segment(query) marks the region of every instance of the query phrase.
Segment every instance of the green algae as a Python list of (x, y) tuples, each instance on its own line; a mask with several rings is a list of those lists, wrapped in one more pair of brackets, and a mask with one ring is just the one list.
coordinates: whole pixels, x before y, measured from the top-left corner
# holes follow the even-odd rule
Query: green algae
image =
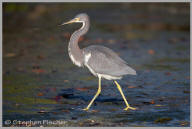
[(13, 109), (11, 110), (6, 110), (6, 112), (11, 113), (15, 113), (28, 114), (34, 114), (38, 112), (34, 111), (33, 111), (29, 109), (30, 110), (26, 110), (20, 109), (21, 110), (15, 109), (16, 110)]
[(38, 87), (36, 78), (33, 78), (29, 76), (18, 74), (16, 75), (5, 75), (3, 78), (3, 96), (6, 96), (6, 98), (13, 94), (13, 95), (24, 94), (22, 95), (32, 94), (35, 88), (36, 90)]
[(93, 76), (85, 76), (78, 78), (81, 80), (88, 81), (97, 79)]
[(53, 100), (49, 99), (35, 98), (25, 97), (15, 96), (17, 97), (12, 96), (14, 97), (10, 97), (6, 99), (6, 100), (16, 103), (27, 105), (42, 104), (56, 104), (57, 102)]

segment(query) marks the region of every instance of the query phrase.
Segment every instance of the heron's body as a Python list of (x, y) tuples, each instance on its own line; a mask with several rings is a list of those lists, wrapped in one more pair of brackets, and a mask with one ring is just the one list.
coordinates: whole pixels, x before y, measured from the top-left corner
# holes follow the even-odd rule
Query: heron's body
[(78, 30), (73, 33), (70, 39), (68, 49), (69, 55), (71, 59), (74, 64), (80, 67), (86, 66), (90, 71), (91, 73), (99, 78), (99, 86), (98, 91), (90, 103), (85, 110), (88, 110), (91, 105), (101, 91), (101, 78), (103, 78), (109, 80), (114, 80), (127, 106), (128, 107), (124, 110), (131, 109), (136, 109), (134, 108), (129, 106), (128, 102), (127, 102), (121, 89), (120, 86), (115, 80), (120, 79), (125, 75), (129, 74), (132, 75), (136, 75), (136, 71), (127, 65), (127, 63), (122, 59), (114, 52), (110, 49), (106, 47), (99, 45), (92, 45), (82, 49), (79, 48), (78, 43), (78, 39), (88, 31), (89, 27), (89, 19), (87, 15), (85, 14), (80, 14), (75, 17), (75, 18), (68, 22), (63, 24), (67, 24), (75, 22), (79, 22), (83, 23), (82, 27)]
[(92, 45), (83, 49), (84, 57), (84, 65), (96, 76), (100, 75), (101, 77), (105, 79), (112, 80), (121, 79), (123, 75), (130, 74), (136, 75), (134, 74), (136, 74), (135, 70), (134, 70), (128, 66), (127, 65), (125, 61), (123, 60), (115, 53), (110, 49), (106, 47), (98, 45)]

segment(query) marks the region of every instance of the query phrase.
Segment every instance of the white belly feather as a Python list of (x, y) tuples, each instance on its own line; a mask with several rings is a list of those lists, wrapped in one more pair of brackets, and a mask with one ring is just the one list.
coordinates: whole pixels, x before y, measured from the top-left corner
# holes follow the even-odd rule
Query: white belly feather
[(89, 69), (92, 74), (98, 77), (100, 77), (104, 78), (108, 80), (113, 80), (120, 79), (123, 77), (116, 77), (104, 74), (100, 74), (95, 72), (88, 64), (88, 62), (91, 57), (91, 53), (89, 53), (85, 55), (84, 61), (84, 65)]
[(81, 63), (74, 59), (76, 58), (72, 57), (74, 56), (69, 53), (70, 58), (74, 64), (80, 67), (82, 66)]

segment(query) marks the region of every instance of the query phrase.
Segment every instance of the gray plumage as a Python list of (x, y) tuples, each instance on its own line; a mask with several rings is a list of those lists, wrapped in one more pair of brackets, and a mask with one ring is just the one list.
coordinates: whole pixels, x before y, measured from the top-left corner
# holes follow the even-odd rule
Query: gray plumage
[(69, 55), (74, 64), (78, 65), (79, 67), (84, 66), (88, 67), (89, 70), (96, 76), (100, 76), (103, 78), (110, 80), (121, 79), (122, 76), (125, 75), (129, 74), (132, 75), (136, 75), (136, 71), (127, 65), (127, 63), (122, 59), (114, 52), (110, 49), (106, 47), (98, 45), (92, 45), (88, 47), (81, 49), (79, 48), (78, 44), (78, 40), (82, 35), (86, 34), (89, 28), (89, 18), (87, 14), (80, 14), (75, 17), (75, 18), (68, 22), (68, 23), (73, 22), (78, 22), (83, 23), (83, 26), (78, 30), (73, 33), (70, 39), (69, 45), (68, 47)]
[(126, 62), (120, 58), (117, 54), (110, 49), (106, 47), (98, 45), (91, 45), (91, 46), (84, 48), (83, 51), (86, 54), (91, 53), (91, 56), (88, 62), (87, 63), (94, 71), (95, 73), (100, 74), (109, 75), (115, 77), (122, 77), (122, 76), (127, 74), (136, 75), (136, 74), (135, 70), (128, 66)]
[(70, 58), (74, 64), (75, 64), (80, 67), (86, 66), (90, 71), (92, 74), (98, 77), (98, 91), (90, 102), (88, 106), (84, 109), (82, 110), (88, 110), (101, 91), (101, 78), (104, 78), (110, 80), (114, 80), (114, 81), (124, 100), (127, 107), (123, 110), (133, 109), (131, 110), (136, 110), (136, 108), (130, 106), (127, 101), (120, 86), (117, 82), (116, 79), (121, 79), (123, 75), (131, 74), (132, 75), (136, 75), (136, 71), (127, 65), (127, 63), (122, 59), (114, 52), (110, 49), (106, 47), (98, 45), (92, 45), (88, 47), (81, 49), (79, 48), (78, 43), (79, 37), (85, 34), (86, 34), (89, 28), (89, 18), (87, 14), (79, 14), (73, 19), (67, 22), (62, 24), (62, 25), (71, 23), (78, 22), (82, 23), (82, 27), (78, 30), (73, 33), (70, 39), (68, 47), (68, 51)]

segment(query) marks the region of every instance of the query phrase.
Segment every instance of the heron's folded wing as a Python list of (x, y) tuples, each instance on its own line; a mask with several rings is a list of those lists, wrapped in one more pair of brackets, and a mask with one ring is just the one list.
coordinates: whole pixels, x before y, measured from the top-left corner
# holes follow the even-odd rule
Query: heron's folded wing
[(134, 70), (128, 66), (127, 65), (121, 58), (116, 55), (113, 54), (115, 54), (114, 52), (111, 54), (107, 53), (106, 51), (94, 50), (95, 51), (91, 51), (91, 56), (87, 64), (97, 73), (109, 75), (114, 76), (121, 76), (127, 74), (134, 74), (135, 72), (135, 70)]

